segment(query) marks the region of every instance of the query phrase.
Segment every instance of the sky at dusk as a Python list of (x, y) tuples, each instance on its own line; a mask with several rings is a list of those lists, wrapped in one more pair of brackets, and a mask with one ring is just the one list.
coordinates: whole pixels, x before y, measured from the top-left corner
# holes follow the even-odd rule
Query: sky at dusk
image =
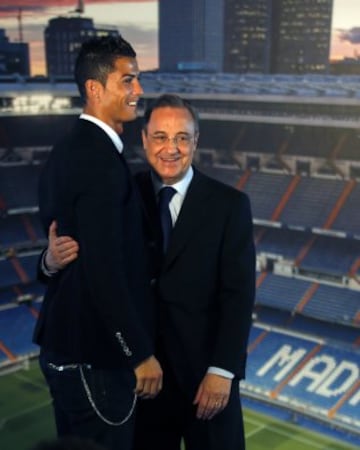
[[(85, 0), (85, 16), (93, 19), (96, 26), (107, 25), (113, 25), (117, 27), (125, 39), (129, 40), (137, 51), (140, 68), (144, 70), (157, 68), (158, 62), (158, 0), (117, 0)], [(18, 12), (20, 7), (22, 11), (22, 18), (23, 40), (30, 43), (31, 71), (32, 75), (45, 73), (43, 33), (49, 19), (62, 15), (67, 15), (76, 8), (78, 2), (74, 0), (45, 0), (41, 1), (23, 0), (16, 0), (8, 1), (0, 0), (0, 28), (4, 28), (11, 42), (19, 41)], [(355, 57), (360, 56), (360, 0), (334, 0), (331, 47), (331, 59), (341, 59), (345, 57)]]

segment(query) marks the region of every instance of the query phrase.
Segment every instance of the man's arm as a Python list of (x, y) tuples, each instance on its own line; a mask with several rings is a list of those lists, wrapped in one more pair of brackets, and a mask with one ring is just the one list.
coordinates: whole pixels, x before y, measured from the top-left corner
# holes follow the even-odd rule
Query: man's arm
[[(43, 254), (41, 270), (45, 276), (51, 276), (64, 268), (73, 261), (77, 259), (79, 250), (79, 245), (76, 240), (69, 236), (57, 236), (57, 225), (55, 220), (50, 225), (48, 237), (48, 247)], [(162, 387), (162, 371), (158, 362), (154, 356), (150, 357), (138, 365), (134, 370), (137, 382), (135, 389), (136, 394), (144, 398), (153, 398), (158, 394)]]
[(79, 247), (78, 243), (71, 236), (57, 236), (57, 224), (55, 220), (50, 225), (48, 237), (48, 247), (43, 254), (41, 270), (42, 270), (44, 274), (50, 276), (64, 268), (78, 257)]
[[(221, 258), (219, 264), (220, 273), (219, 300), (221, 307), (221, 312), (217, 329), (217, 339), (213, 354), (212, 366), (216, 368), (223, 368), (235, 375), (237, 379), (243, 378), (245, 369), (247, 344), (252, 318), (252, 312), (255, 295), (255, 252), (253, 236), (252, 218), (250, 204), (247, 196), (241, 193), (231, 205), (231, 212), (224, 228), (224, 237), (221, 252)], [(226, 407), (229, 399), (232, 381), (230, 377), (223, 376), (210, 369), (200, 384), (194, 402), (198, 405), (197, 418), (209, 419)]]

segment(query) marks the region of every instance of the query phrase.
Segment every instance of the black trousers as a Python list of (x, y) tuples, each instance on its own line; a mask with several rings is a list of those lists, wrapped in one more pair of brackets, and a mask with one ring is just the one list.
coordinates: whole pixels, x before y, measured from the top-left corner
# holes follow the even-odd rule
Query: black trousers
[(225, 409), (211, 420), (200, 420), (196, 418), (196, 407), (192, 403), (193, 399), (180, 386), (169, 364), (161, 358), (160, 362), (164, 371), (163, 388), (159, 395), (154, 400), (139, 400), (137, 407), (134, 444), (134, 450), (181, 450), (181, 440), (184, 439), (186, 450), (245, 450), (244, 433), (242, 411), (239, 392), (239, 381), (233, 381), (229, 403)]
[(126, 369), (96, 369), (84, 364), (75, 364), (53, 353), (41, 351), (39, 360), (42, 371), (49, 387), (52, 398), (58, 436), (77, 436), (89, 439), (102, 445), (109, 450), (132, 450), (135, 415), (134, 412), (123, 424), (119, 424), (130, 414), (134, 401), (135, 377), (133, 371)]

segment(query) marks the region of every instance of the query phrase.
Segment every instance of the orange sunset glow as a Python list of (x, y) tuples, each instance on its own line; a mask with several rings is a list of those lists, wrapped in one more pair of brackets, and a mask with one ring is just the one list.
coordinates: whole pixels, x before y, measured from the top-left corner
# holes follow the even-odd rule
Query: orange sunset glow
[[(122, 35), (133, 44), (138, 54), (139, 63), (142, 70), (156, 69), (158, 62), (158, 0), (83, 0), (85, 9), (84, 16), (93, 18), (95, 24), (116, 26)], [(15, 0), (11, 2), (0, 0), (0, 16), (1, 24), (10, 40), (14, 42), (18, 41), (20, 36), (19, 23), (19, 14), (21, 10), (21, 19), (23, 40), (30, 44), (31, 70), (32, 75), (46, 74), (44, 55), (43, 33), (47, 23), (51, 18), (63, 15), (73, 14), (79, 4), (78, 0), (45, 0), (41, 1), (25, 0)], [(334, 61), (346, 58), (357, 58), (360, 53), (360, 0), (334, 0), (330, 54), (330, 60)]]

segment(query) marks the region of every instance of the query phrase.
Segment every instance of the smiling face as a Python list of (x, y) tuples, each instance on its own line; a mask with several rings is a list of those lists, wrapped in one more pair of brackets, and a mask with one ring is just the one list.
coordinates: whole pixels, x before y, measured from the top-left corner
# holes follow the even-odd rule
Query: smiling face
[(149, 164), (162, 180), (166, 184), (173, 184), (181, 180), (184, 176), (192, 162), (198, 139), (198, 134), (195, 129), (194, 121), (190, 113), (186, 108), (170, 107), (159, 107), (153, 110), (146, 128), (142, 133), (142, 139), (146, 157)]
[(87, 103), (83, 112), (93, 115), (107, 124), (120, 134), (123, 129), (123, 123), (135, 119), (137, 103), (143, 92), (139, 79), (139, 72), (137, 60), (131, 57), (119, 57), (114, 64), (114, 70), (110, 72), (104, 85), (99, 81), (91, 79), (86, 81)]

